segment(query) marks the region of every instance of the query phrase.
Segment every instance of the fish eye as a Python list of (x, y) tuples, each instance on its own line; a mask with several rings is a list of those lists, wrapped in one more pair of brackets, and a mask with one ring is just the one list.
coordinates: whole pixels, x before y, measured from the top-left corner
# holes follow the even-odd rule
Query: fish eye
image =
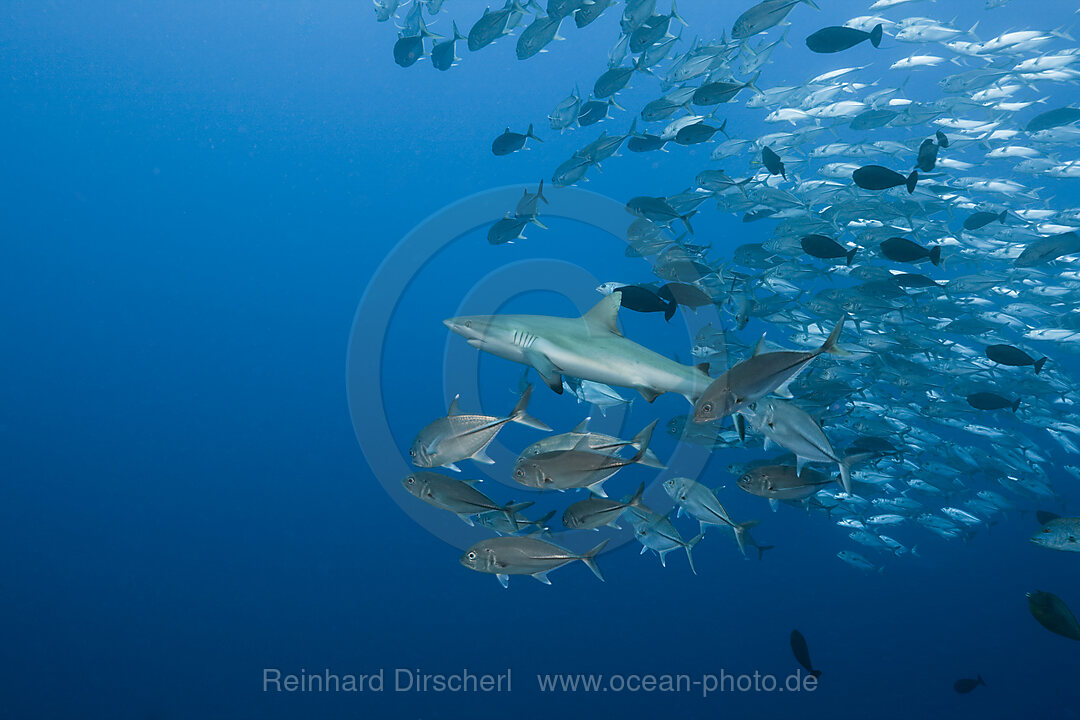
[(1069, 536), (1067, 540), (1067, 541), (1071, 543), (1075, 543), (1076, 542), (1076, 538), (1073, 536)]
[(756, 401), (755, 403), (751, 403), (749, 406), (749, 408), (751, 411), (755, 411), (757, 406), (757, 405)]
[(1043, 528), (1042, 532), (1045, 533), (1049, 533), (1051, 532), (1049, 528)]
[(470, 320), (466, 320), (464, 323), (465, 327), (471, 328), (472, 326), (472, 321)]
[(713, 408), (712, 404), (710, 403), (706, 403), (702, 405), (702, 411), (706, 413), (711, 413)]
[(476, 558), (476, 554), (474, 551), (470, 551), (467, 556), (469, 560), (475, 560)]
[(515, 478), (516, 477), (523, 477), (524, 473), (522, 469), (518, 469), (514, 471)]
[(416, 457), (416, 452), (414, 449), (410, 449), (409, 453), (411, 457)]
[(409, 484), (413, 484), (415, 481), (415, 477), (410, 475), (406, 478), (406, 482)]

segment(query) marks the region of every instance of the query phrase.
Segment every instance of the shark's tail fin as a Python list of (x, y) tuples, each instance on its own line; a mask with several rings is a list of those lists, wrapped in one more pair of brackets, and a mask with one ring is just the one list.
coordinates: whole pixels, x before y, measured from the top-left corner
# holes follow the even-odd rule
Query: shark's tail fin
[(552, 429), (546, 424), (534, 418), (527, 414), (526, 410), (533, 387), (531, 384), (526, 387), (519, 400), (509, 417), (510, 421), (525, 425), (539, 430), (548, 431)]
[(603, 550), (610, 540), (605, 540), (579, 558), (589, 568), (598, 579), (604, 582), (604, 577), (599, 567), (595, 561), (596, 556)]

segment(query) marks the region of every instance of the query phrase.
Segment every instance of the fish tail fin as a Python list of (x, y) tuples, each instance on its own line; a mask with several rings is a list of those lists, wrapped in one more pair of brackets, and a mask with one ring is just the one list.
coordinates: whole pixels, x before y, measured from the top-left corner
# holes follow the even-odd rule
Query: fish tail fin
[(689, 564), (693, 573), (697, 576), (697, 574), (693, 559), (692, 552), (693, 547), (704, 538), (705, 534), (706, 533), (702, 532), (684, 544), (684, 548), (688, 558)]
[(876, 48), (880, 47), (883, 33), (883, 26), (880, 22), (870, 31), (870, 43)]
[(546, 424), (534, 418), (527, 414), (526, 410), (531, 394), (533, 387), (530, 383), (525, 389), (515, 407), (509, 417), (510, 421), (525, 425), (539, 430), (548, 431), (552, 429)]
[(838, 463), (841, 477), (841, 483), (846, 493), (852, 494), (852, 490), (850, 470), (851, 461), (847, 458), (844, 458)]
[(986, 684), (981, 676), (981, 674), (977, 674), (977, 684), (985, 686)]
[(544, 142), (540, 138), (535, 135), (534, 131), (534, 127), (532, 123), (529, 124), (526, 134), (526, 137), (531, 138), (539, 142)]
[(1044, 357), (1034, 363), (1034, 370), (1036, 374), (1039, 374), (1041, 370), (1048, 358)]
[(845, 323), (848, 318), (848, 314), (844, 314), (840, 319), (824, 343), (819, 349), (817, 354), (829, 353), (839, 356), (850, 356), (850, 352), (839, 347), (837, 343), (842, 332)]
[(934, 266), (940, 266), (941, 260), (941, 246), (937, 245), (930, 249), (929, 257), (931, 261)]
[(726, 130), (726, 126), (728, 121), (726, 117), (722, 122), (718, 129), (718, 131), (730, 139), (730, 134), (729, 136)]
[(544, 180), (541, 179), (538, 187), (537, 194), (537, 198), (542, 201), (546, 204), (550, 204), (548, 200), (543, 193)]
[(1015, 400), (1015, 401), (1012, 406), (1012, 410), (1014, 413), (1017, 412), (1021, 401), (1019, 397)]
[(453, 23), (453, 33), (455, 41), (460, 40), (466, 39), (466, 36), (461, 35), (456, 24), (456, 20)]
[(698, 211), (694, 210), (684, 215), (680, 216), (680, 221), (681, 219), (690, 234), (694, 234), (694, 231), (689, 221), (692, 216)]
[[(765, 94), (757, 87), (756, 82), (761, 74), (759, 70), (746, 82), (745, 86), (761, 96)], [(726, 118), (725, 123), (726, 125)]]
[(636, 435), (632, 439), (631, 444), (639, 449), (630, 461), (632, 463), (638, 463), (643, 459), (648, 448), (654, 429), (659, 421), (654, 419), (649, 425), (644, 428)]
[(641, 483), (636, 491), (628, 503), (628, 505), (635, 507), (644, 507), (642, 500), (645, 484)]
[(856, 247), (849, 251), (846, 256), (846, 266), (850, 266), (859, 248)]
[(598, 579), (604, 581), (605, 579), (601, 570), (595, 560), (596, 556), (601, 552), (610, 541), (609, 539), (603, 541), (592, 549), (580, 557), (581, 561), (589, 568)]
[(815, 0), (798, 0), (800, 1), (806, 4), (807, 4), (816, 10), (820, 11), (820, 7), (813, 1)]
[(911, 195), (915, 190), (918, 179), (918, 170), (913, 170), (906, 180), (906, 188)]
[(763, 558), (764, 552), (771, 549), (773, 549), (776, 547), (773, 545), (768, 545), (764, 546), (758, 545), (756, 547), (758, 554), (758, 561), (761, 561)]
[(665, 321), (669, 321), (674, 315), (677, 309), (677, 304), (673, 301), (669, 301), (666, 306), (664, 312)]
[(998, 217), (998, 221), (1003, 224), (1004, 224), (1008, 217), (1008, 210), (1004, 208)]
[(684, 26), (688, 26), (688, 22), (680, 16), (677, 10), (675, 0), (672, 0), (672, 7), (670, 15), (671, 18), (676, 19)]

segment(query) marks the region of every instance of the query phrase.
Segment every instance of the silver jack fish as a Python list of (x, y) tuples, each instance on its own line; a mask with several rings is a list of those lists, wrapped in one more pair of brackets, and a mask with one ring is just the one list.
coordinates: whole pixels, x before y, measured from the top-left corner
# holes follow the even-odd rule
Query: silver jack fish
[(434, 421), (422, 429), (416, 437), (410, 450), (411, 461), (418, 467), (446, 467), (456, 472), (461, 470), (454, 464), (466, 458), (488, 464), (495, 463), (486, 454), (485, 450), (505, 424), (514, 422), (549, 432), (551, 427), (525, 413), (532, 389), (531, 384), (523, 392), (517, 404), (509, 416), (502, 418), (488, 416), (463, 414), (458, 407), (458, 397), (453, 400), (447, 416)]
[(550, 543), (532, 537), (499, 537), (481, 541), (469, 548), (460, 558), (461, 564), (472, 570), (495, 575), (504, 588), (508, 587), (509, 575), (529, 575), (546, 584), (551, 584), (546, 574), (572, 562), (580, 560), (603, 582), (603, 574), (594, 559), (610, 541), (605, 540), (585, 554), (578, 554)]

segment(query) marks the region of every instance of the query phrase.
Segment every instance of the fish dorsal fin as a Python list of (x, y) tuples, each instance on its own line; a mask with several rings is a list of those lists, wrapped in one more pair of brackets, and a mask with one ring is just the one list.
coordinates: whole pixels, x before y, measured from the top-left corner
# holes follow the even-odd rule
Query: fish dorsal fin
[(592, 417), (585, 417), (578, 425), (573, 428), (572, 433), (588, 433), (588, 424), (591, 418)]
[(752, 352), (752, 356), (756, 356), (763, 353), (765, 349), (765, 334), (763, 334), (755, 345)]
[(587, 434), (583, 434), (576, 442), (572, 449), (578, 451), (584, 451), (590, 449), (590, 436)]
[(452, 416), (461, 414), (460, 410), (458, 406), (459, 395), (455, 395), (455, 396), (451, 403), (450, 407), (448, 411), (448, 416)]
[(595, 329), (621, 335), (617, 325), (618, 312), (621, 306), (621, 292), (616, 291), (601, 300), (581, 317), (590, 329)]

